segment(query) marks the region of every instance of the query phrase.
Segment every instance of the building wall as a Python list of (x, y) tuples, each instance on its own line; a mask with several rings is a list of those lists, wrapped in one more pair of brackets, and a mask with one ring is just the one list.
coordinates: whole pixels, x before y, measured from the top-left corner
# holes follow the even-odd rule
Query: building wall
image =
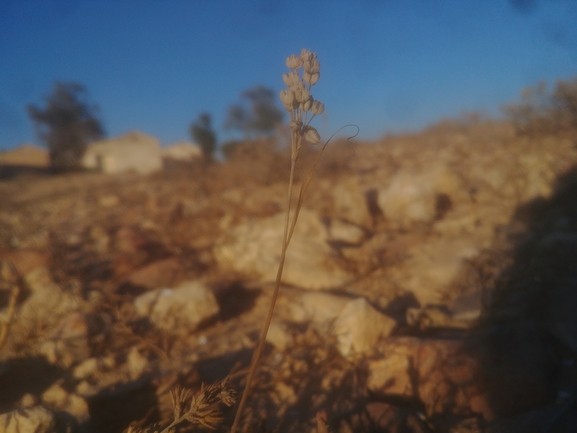
[(106, 173), (119, 173), (132, 171), (143, 174), (148, 174), (163, 168), (161, 148), (157, 139), (151, 136), (138, 132), (132, 132), (119, 137), (93, 143), (88, 148), (83, 158), (82, 164), (84, 168), (99, 170)]

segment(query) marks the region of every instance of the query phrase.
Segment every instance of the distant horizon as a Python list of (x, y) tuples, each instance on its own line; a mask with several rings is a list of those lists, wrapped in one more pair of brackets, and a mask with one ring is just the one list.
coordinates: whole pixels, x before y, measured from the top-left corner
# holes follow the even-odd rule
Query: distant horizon
[(261, 84), (278, 92), (283, 88), (282, 74), (286, 72), (285, 58), (306, 48), (316, 52), (321, 63), (321, 78), (311, 93), (325, 104), (325, 113), (314, 122), (324, 138), (345, 124), (357, 124), (360, 129), (359, 140), (373, 141), (385, 135), (419, 131), (446, 118), (456, 118), (462, 113), (475, 112), (497, 118), (503, 105), (520, 101), (520, 91), (543, 80), (552, 86), (557, 80), (569, 80), (577, 74), (577, 2), (570, 0), (500, 0), (489, 3), (417, 0), (400, 3), (374, 0), (304, 1), (271, 1), (263, 0), (206, 2), (165, 2), (122, 0), (113, 3), (82, 0), (28, 1), (24, 2), (8, 1), (0, 4), (0, 149), (14, 148), (24, 143), (40, 144), (25, 108), (29, 104), (43, 106), (56, 81), (80, 83), (86, 87), (89, 100), (100, 107), (99, 117), (109, 138), (137, 129), (158, 138), (163, 146), (182, 140), (190, 141), (189, 126), (203, 112), (211, 113), (219, 144), (240, 136), (223, 128), (228, 108), (247, 90)]

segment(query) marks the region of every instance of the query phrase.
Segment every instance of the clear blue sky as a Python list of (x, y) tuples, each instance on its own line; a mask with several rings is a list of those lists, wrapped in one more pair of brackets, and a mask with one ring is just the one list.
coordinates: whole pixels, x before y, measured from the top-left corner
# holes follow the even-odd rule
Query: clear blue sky
[(281, 74), (286, 72), (285, 58), (305, 47), (316, 52), (321, 63), (321, 77), (312, 94), (326, 104), (326, 116), (317, 124), (322, 134), (348, 123), (356, 123), (361, 129), (360, 138), (373, 139), (386, 133), (420, 128), (444, 117), (453, 117), (466, 110), (498, 115), (500, 105), (518, 98), (520, 89), (544, 79), (550, 83), (577, 75), (577, 0), (318, 0), (314, 1), (252, 0), (89, 1), (85, 0), (0, 0), (0, 149), (13, 147), (23, 142), (38, 142), (25, 108), (29, 103), (43, 104), (43, 97), (49, 94), (55, 81), (74, 81), (85, 85), (92, 101), (100, 106), (101, 119), (110, 137), (135, 129), (157, 136), (164, 145), (188, 137), (189, 124), (203, 111), (211, 113), (221, 141), (231, 137), (221, 130), (229, 105), (238, 101), (242, 91), (261, 84), (279, 91), (283, 88)]

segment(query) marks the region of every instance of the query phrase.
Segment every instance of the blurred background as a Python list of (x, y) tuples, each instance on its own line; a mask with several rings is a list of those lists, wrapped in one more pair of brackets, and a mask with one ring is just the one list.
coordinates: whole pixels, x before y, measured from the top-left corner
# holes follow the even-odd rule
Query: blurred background
[(436, 1), (415, 0), (402, 3), (370, 0), (356, 1), (181, 1), (165, 2), (143, 1), (93, 2), (79, 0), (27, 1), (1, 0), (0, 11), (0, 152), (25, 143), (42, 144), (36, 135), (29, 107), (41, 108), (55, 91), (56, 82), (82, 85), (84, 93), (73, 93), (91, 106), (96, 104), (100, 110), (94, 112), (102, 127), (99, 135), (118, 136), (135, 129), (158, 138), (162, 146), (191, 139), (190, 126), (204, 113), (209, 114), (217, 145), (243, 137), (245, 131), (230, 122), (231, 106), (250, 105), (245, 92), (259, 87), (272, 90), (275, 104), (284, 85), (280, 76), (286, 72), (285, 57), (304, 48), (318, 53), (322, 75), (313, 95), (327, 106), (318, 130), (325, 136), (346, 123), (359, 125), (361, 140), (375, 140), (387, 133), (414, 131), (448, 117), (455, 117), (474, 111), (487, 116), (500, 116), (500, 107), (519, 98), (522, 89), (543, 80), (551, 87), (557, 79), (571, 79), (577, 70), (577, 3), (567, 0)]

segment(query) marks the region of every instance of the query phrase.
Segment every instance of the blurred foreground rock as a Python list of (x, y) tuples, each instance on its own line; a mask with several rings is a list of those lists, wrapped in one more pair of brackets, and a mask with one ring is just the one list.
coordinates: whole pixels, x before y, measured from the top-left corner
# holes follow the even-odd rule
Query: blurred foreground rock
[(0, 431), (7, 433), (50, 433), (54, 432), (55, 424), (54, 415), (42, 406), (37, 406), (37, 407), (26, 409), (20, 409), (0, 415)]
[(134, 306), (138, 315), (144, 318), (148, 318), (154, 325), (161, 329), (177, 333), (188, 333), (194, 330), (202, 321), (211, 317), (218, 313), (219, 308), (212, 291), (200, 282), (188, 281), (175, 288), (166, 288), (149, 291), (137, 297), (134, 301)]

